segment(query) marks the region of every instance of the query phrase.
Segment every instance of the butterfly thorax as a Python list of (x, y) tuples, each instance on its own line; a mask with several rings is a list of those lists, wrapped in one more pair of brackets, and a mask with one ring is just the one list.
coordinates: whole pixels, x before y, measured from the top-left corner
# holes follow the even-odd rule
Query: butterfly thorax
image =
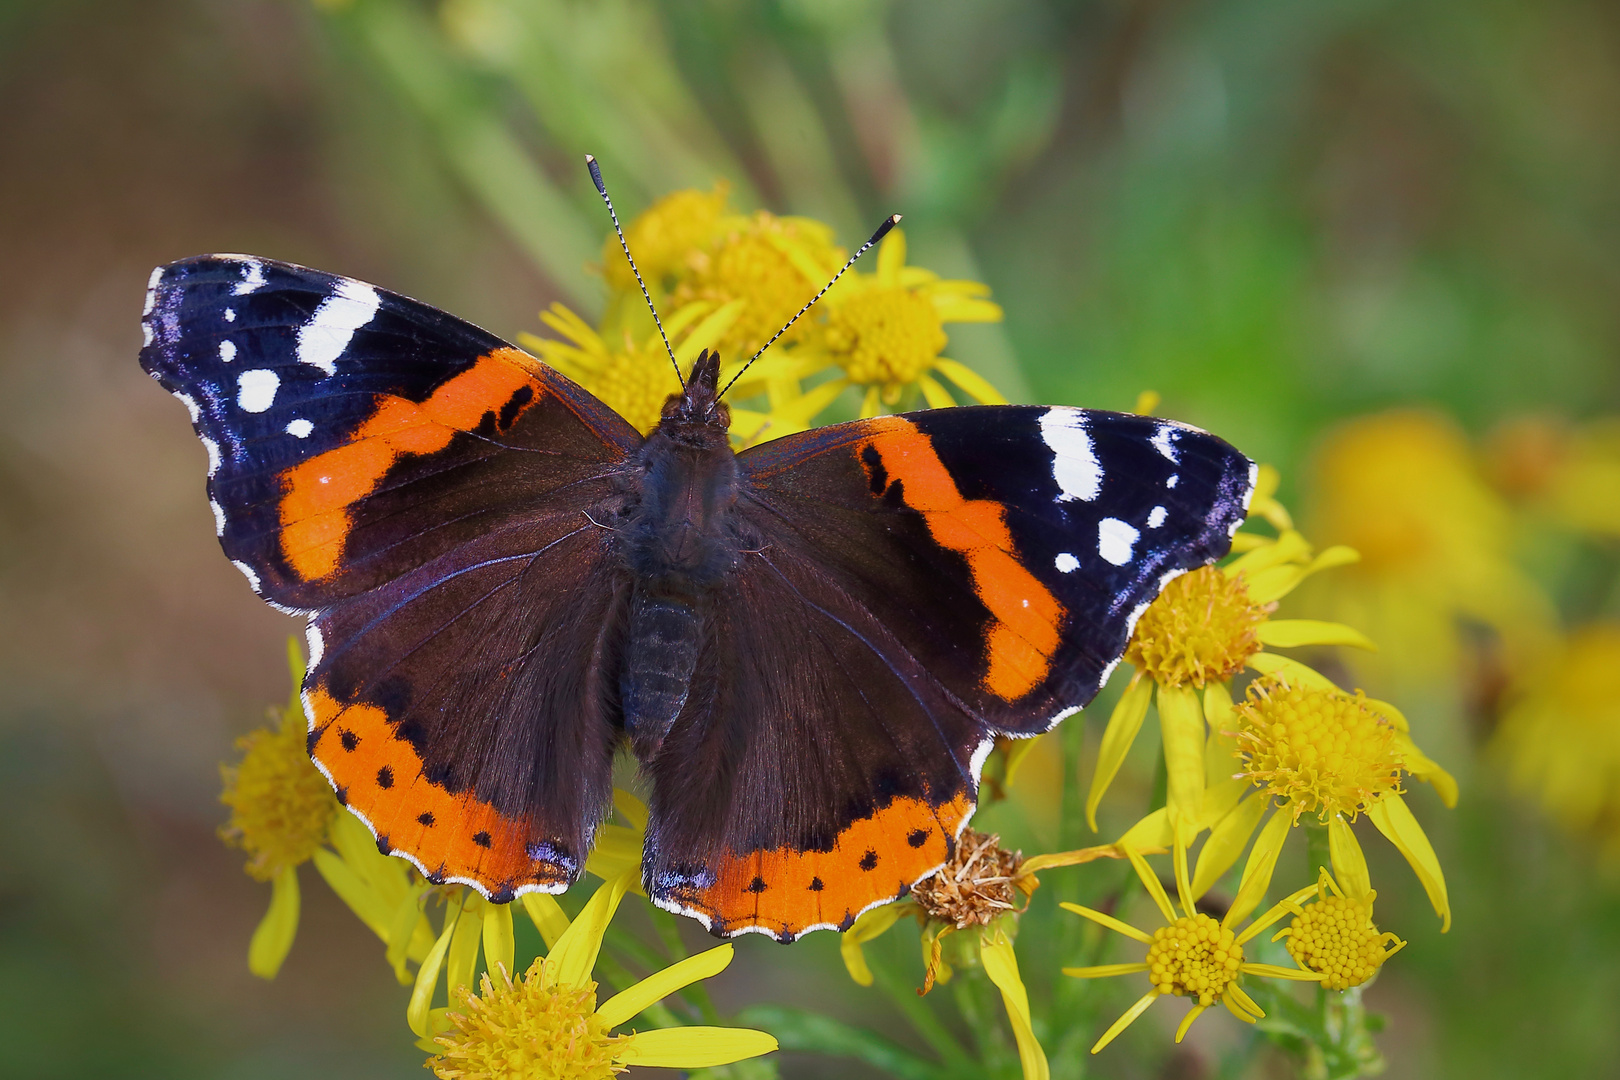
[(718, 358), (706, 352), (698, 359), (685, 390), (666, 401), (659, 426), (636, 454), (637, 498), (623, 530), (625, 560), (633, 583), (619, 688), (625, 723), (643, 761), (653, 753), (685, 703), (706, 627), (709, 596), (735, 567), (742, 547), (734, 511), (741, 481), (736, 459), (728, 440), (729, 409), (718, 398)]

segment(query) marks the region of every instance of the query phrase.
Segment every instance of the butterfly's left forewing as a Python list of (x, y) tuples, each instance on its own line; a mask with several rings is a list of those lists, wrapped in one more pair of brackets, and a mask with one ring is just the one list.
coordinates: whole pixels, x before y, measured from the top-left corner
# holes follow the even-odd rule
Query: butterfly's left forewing
[(311, 754), (347, 805), (373, 828), (381, 848), (410, 856), (435, 880), (462, 880), (496, 896), (563, 887), (579, 874), (591, 835), (609, 800), (615, 730), (602, 663), (622, 589), (607, 543), (588, 515), (617, 499), (616, 476), (641, 438), (627, 423), (567, 379), (492, 335), (427, 305), (367, 284), (284, 263), (242, 256), (205, 256), (155, 270), (145, 304), (143, 366), (186, 405), (209, 456), (209, 493), (223, 549), (266, 601), (309, 615), (310, 670), (304, 688)]

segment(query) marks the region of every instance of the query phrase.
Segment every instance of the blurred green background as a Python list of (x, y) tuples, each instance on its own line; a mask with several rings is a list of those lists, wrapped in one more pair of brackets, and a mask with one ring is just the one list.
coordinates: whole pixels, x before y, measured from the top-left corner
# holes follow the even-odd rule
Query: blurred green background
[[(597, 153), (627, 217), (667, 190), (730, 180), (734, 205), (822, 217), (853, 247), (886, 212), (903, 211), (914, 264), (990, 284), (1006, 322), (953, 328), (950, 350), (1018, 399), (1124, 409), (1151, 387), (1167, 414), (1209, 427), (1284, 472), (1284, 501), (1305, 510), (1312, 448), (1343, 418), (1414, 404), (1451, 416), (1475, 441), (1527, 414), (1580, 422), (1620, 412), (1620, 6), (1599, 0), (1097, 0), (604, 0), (361, 0), (312, 6), (299, 0), (0, 0), (0, 1077), (370, 1077), (422, 1075), (380, 947), (309, 876), (298, 945), (275, 983), (247, 974), (245, 945), (268, 897), (216, 838), (220, 760), (284, 693), (283, 641), (294, 625), (256, 601), (218, 551), (202, 489), (203, 455), (176, 405), (137, 368), (140, 303), (151, 266), (203, 251), (247, 251), (363, 278), (429, 301), (512, 339), (555, 299), (595, 316), (606, 294), (584, 265), (598, 257), (606, 223), (579, 160)], [(1590, 839), (1557, 831), (1479, 755), (1498, 717), (1484, 666), (1459, 662), (1418, 684), (1369, 668), (1368, 691), (1404, 697), (1421, 742), (1464, 782), (1458, 811), (1413, 797), (1446, 866), (1457, 923), (1443, 938), (1404, 865), (1374, 864), (1381, 924), (1412, 941), (1366, 996), (1390, 1020), (1381, 1040), (1394, 1077), (1616, 1076), (1620, 1066), (1620, 885)], [(716, 990), (730, 1004), (782, 999), (871, 1020), (822, 933), (792, 951), (749, 937)], [(1105, 1060), (1096, 1075), (1213, 1077), (1233, 1025), (1220, 1020), (1172, 1054), (1162, 1031)], [(1568, 616), (1620, 618), (1612, 539), (1577, 543), (1582, 574), (1541, 583)], [(784, 1055), (785, 1076), (868, 1075), (823, 1059)], [(1290, 1058), (1262, 1053), (1247, 1075), (1291, 1075)]]

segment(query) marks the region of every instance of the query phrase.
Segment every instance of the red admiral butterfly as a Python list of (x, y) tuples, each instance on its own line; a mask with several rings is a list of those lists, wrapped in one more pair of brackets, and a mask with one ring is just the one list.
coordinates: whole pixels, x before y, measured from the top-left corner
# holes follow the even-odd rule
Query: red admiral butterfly
[(154, 270), (145, 302), (143, 367), (185, 404), (208, 454), (208, 489), (222, 548), (264, 600), (307, 619), (309, 753), (385, 852), (409, 858), (434, 882), (465, 882), (496, 901), (569, 887), (610, 804), (613, 755), (628, 743), (651, 789), (643, 881), (655, 904), (700, 919), (716, 934), (764, 931), (786, 942), (813, 928), (847, 928), (862, 910), (897, 898), (945, 862), (974, 809), (981, 767), (996, 736), (1035, 737), (1091, 701), (1119, 659), (1136, 618), (1169, 578), (1224, 555), (1253, 489), (1253, 464), (1223, 441), (1191, 427), (1150, 417), (1056, 407), (961, 407), (827, 426), (733, 453), (714, 355), (703, 354), (649, 437), (541, 361), (442, 311), (367, 284), (268, 259), (225, 255), (192, 258)]

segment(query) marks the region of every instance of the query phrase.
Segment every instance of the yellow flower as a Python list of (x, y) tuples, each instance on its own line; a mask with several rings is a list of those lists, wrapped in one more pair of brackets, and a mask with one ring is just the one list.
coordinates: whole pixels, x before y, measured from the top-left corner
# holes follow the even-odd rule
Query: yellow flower
[[(613, 348), (580, 317), (559, 303), (539, 315), (545, 324), (573, 344), (522, 332), (518, 342), (586, 389), (645, 434), (657, 427), (663, 405), (670, 395), (679, 393), (682, 387), (660, 337), (656, 332), (638, 342), (625, 330), (618, 348)], [(678, 362), (685, 372), (703, 349), (712, 348), (734, 323), (742, 308), (740, 302), (718, 307), (703, 301), (681, 306), (665, 324)], [(733, 363), (730, 369), (733, 374), (740, 365)]]
[(824, 327), (798, 370), (802, 378), (833, 365), (842, 370), (842, 376), (818, 387), (814, 400), (829, 403), (848, 385), (865, 388), (861, 416), (876, 416), (882, 407), (900, 404), (904, 391), (915, 384), (929, 407), (949, 407), (957, 402), (935, 376), (944, 375), (976, 402), (1003, 405), (1007, 400), (985, 380), (964, 365), (940, 355), (949, 340), (943, 325), (948, 322), (996, 322), (1004, 317), (1000, 306), (986, 299), (988, 287), (972, 281), (943, 280), (930, 271), (905, 265), (906, 245), (902, 230), (897, 228), (890, 232), (879, 249), (876, 274), (849, 276), (827, 296)]
[[(547, 955), (535, 960), (523, 977), (512, 979), (509, 954), (490, 963), (495, 975), (484, 974), (478, 995), (462, 985), (454, 996), (459, 1009), (444, 1011), (445, 1029), (431, 1040), (440, 1052), (426, 1063), (441, 1080), (527, 1080), (532, 1077), (555, 1077), (561, 1080), (606, 1080), (630, 1065), (692, 1069), (721, 1065), (775, 1051), (778, 1042), (769, 1034), (755, 1030), (694, 1026), (647, 1030), (617, 1035), (611, 1033), (669, 994), (727, 968), (734, 953), (729, 943), (681, 960), (597, 1004), (597, 984), (591, 976), (607, 928), (634, 875), (628, 871), (604, 882), (578, 916), (549, 943)], [(423, 964), (424, 969), (442, 964), (453, 934), (447, 928)], [(425, 1008), (418, 1011), (424, 1034), (428, 1016)]]
[(1620, 622), (1599, 622), (1580, 628), (1521, 679), (1513, 690), (1491, 747), (1491, 756), (1505, 769), (1515, 789), (1538, 800), (1552, 818), (1571, 831), (1598, 837), (1605, 857), (1620, 866)]
[(1513, 532), (1506, 505), (1482, 480), (1466, 439), (1449, 420), (1428, 412), (1402, 411), (1355, 419), (1332, 432), (1320, 447), (1307, 488), (1315, 494), (1312, 534), (1356, 548), (1363, 558), (1355, 569), (1312, 583), (1306, 600), (1315, 608), (1366, 630), (1385, 650), (1359, 664), (1371, 677), (1431, 681), (1456, 671), (1463, 652), (1462, 618), (1490, 628), (1503, 640), (1511, 663), (1536, 655), (1548, 639), (1554, 621), (1549, 602), (1512, 559)]
[(1606, 418), (1577, 428), (1547, 416), (1529, 416), (1509, 421), (1498, 428), (1486, 445), (1486, 471), (1496, 488), (1522, 507), (1565, 528), (1604, 537), (1620, 537), (1620, 419)]
[[(675, 279), (691, 270), (694, 256), (713, 242), (725, 216), (730, 186), (722, 179), (708, 193), (689, 188), (665, 195), (632, 221), (625, 230), (625, 240), (650, 288), (663, 292), (672, 287)], [(631, 294), (639, 301), (639, 288), (616, 234), (610, 234), (604, 240), (602, 258), (603, 275), (610, 287)]]
[[(703, 300), (716, 307), (742, 300), (740, 313), (716, 346), (725, 360), (745, 362), (826, 285), (848, 256), (846, 251), (833, 243), (831, 228), (811, 219), (777, 216), (761, 210), (752, 215), (727, 218), (719, 224), (720, 238), (710, 246), (690, 252), (687, 270), (670, 295), (677, 307)], [(803, 319), (777, 341), (784, 347), (801, 339), (812, 325)]]
[(1290, 906), (1317, 889), (1314, 885), (1287, 898), (1241, 932), (1234, 929), (1246, 915), (1229, 912), (1221, 922), (1195, 909), (1192, 898), (1183, 890), (1180, 897), (1184, 914), (1178, 915), (1159, 880), (1140, 853), (1126, 849), (1139, 877), (1161, 912), (1166, 924), (1151, 934), (1114, 917), (1067, 901), (1060, 906), (1149, 947), (1143, 961), (1064, 969), (1064, 974), (1082, 979), (1148, 973), (1151, 988), (1099, 1038), (1090, 1051), (1097, 1054), (1160, 998), (1172, 994), (1191, 998), (1195, 1003), (1176, 1031), (1175, 1041), (1179, 1043), (1199, 1014), (1219, 1002), (1241, 1021), (1252, 1023), (1266, 1015), (1239, 985), (1242, 975), (1322, 982), (1323, 973), (1247, 961), (1242, 946), (1290, 911)]
[(1172, 580), (1138, 620), (1123, 657), (1135, 670), (1105, 729), (1086, 806), (1087, 822), (1096, 830), (1096, 810), (1142, 726), (1150, 704), (1156, 700), (1169, 780), (1169, 816), (1186, 844), (1230, 809), (1246, 786), (1232, 781), (1206, 731), (1229, 731), (1232, 703), (1227, 681), (1245, 668), (1262, 673), (1309, 668), (1266, 649), (1318, 645), (1346, 645), (1372, 649), (1371, 641), (1348, 625), (1310, 620), (1272, 618), (1277, 602), (1313, 573), (1356, 561), (1355, 551), (1339, 546), (1315, 553), (1273, 498), (1278, 483), (1276, 470), (1263, 466), (1250, 511), (1281, 527), (1276, 539), (1240, 532), (1233, 548), (1242, 553), (1222, 567), (1203, 567)]
[(1385, 961), (1406, 945), (1393, 933), (1380, 933), (1372, 919), (1372, 907), (1377, 894), (1371, 890), (1362, 895), (1347, 895), (1323, 867), (1314, 891), (1317, 902), (1308, 907), (1292, 906), (1295, 917), (1289, 926), (1278, 931), (1272, 941), (1285, 939), (1289, 953), (1301, 967), (1323, 974), (1326, 989), (1342, 991), (1365, 983), (1375, 975)]

